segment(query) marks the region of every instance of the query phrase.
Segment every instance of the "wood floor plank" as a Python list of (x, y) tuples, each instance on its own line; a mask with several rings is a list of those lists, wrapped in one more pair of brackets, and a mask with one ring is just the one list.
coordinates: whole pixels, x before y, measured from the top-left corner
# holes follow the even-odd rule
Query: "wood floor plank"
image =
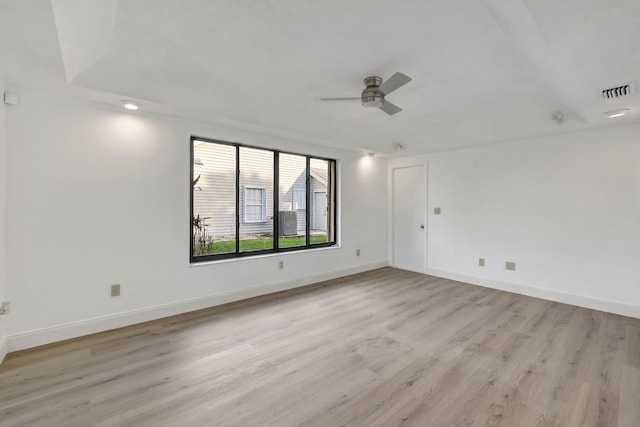
[(626, 329), (626, 363), (627, 365), (635, 368), (640, 369), (640, 325), (634, 322), (627, 322)]
[(0, 368), (0, 426), (34, 425), (49, 426), (333, 426), (506, 426), (545, 426), (550, 427), (601, 426), (640, 427), (640, 320), (557, 303), (390, 268), (385, 268), (300, 288), (10, 354)]
[(622, 384), (621, 382), (620, 397), (618, 411), (618, 427), (638, 427), (640, 424), (640, 370), (632, 366), (625, 366), (623, 369)]

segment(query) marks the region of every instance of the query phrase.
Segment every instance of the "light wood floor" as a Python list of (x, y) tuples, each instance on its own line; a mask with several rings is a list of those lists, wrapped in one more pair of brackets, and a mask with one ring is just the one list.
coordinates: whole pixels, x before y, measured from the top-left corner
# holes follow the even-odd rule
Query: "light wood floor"
[(0, 425), (91, 426), (123, 425), (174, 426), (460, 426), (640, 426), (640, 320), (599, 312), (393, 269), (386, 268), (295, 291), (182, 315), (9, 355), (0, 368)]

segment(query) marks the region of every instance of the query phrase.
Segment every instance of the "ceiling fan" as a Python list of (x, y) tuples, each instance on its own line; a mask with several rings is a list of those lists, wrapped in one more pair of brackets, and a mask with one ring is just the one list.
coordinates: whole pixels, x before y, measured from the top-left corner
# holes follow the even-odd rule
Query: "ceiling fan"
[(360, 100), (363, 106), (369, 108), (379, 108), (387, 114), (392, 115), (403, 110), (399, 107), (385, 100), (385, 96), (404, 85), (410, 82), (412, 79), (404, 74), (397, 72), (383, 83), (383, 79), (378, 76), (370, 76), (364, 79), (365, 88), (360, 97), (348, 97), (326, 98), (319, 98), (323, 101), (335, 101)]

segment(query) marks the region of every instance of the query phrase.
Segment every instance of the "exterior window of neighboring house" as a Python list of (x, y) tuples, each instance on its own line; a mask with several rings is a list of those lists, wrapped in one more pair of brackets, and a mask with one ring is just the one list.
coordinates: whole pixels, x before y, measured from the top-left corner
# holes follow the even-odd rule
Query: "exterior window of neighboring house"
[(336, 160), (307, 155), (191, 137), (191, 234), (190, 259), (193, 263), (204, 261), (266, 253), (300, 250), (335, 245), (337, 233), (337, 220), (336, 189), (337, 177)]
[(262, 188), (244, 187), (244, 222), (249, 223), (266, 222), (266, 189)]
[(293, 209), (298, 210), (302, 210), (306, 209), (306, 190), (294, 189), (293, 192)]

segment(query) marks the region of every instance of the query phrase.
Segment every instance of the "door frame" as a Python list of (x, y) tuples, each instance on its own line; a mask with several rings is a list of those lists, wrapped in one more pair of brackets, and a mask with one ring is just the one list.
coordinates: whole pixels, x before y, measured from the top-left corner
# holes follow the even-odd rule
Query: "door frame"
[(424, 249), (424, 271), (419, 272), (423, 274), (427, 274), (429, 270), (428, 254), (429, 238), (429, 225), (428, 221), (429, 215), (429, 192), (428, 169), (428, 163), (425, 159), (404, 158), (400, 159), (394, 159), (390, 161), (388, 171), (388, 199), (390, 202), (388, 206), (388, 233), (389, 237), (388, 244), (388, 257), (390, 266), (396, 267), (394, 241), (395, 241), (394, 218), (395, 195), (394, 192), (394, 170), (412, 167), (423, 167), (424, 174), (423, 181), (425, 184), (425, 212), (423, 220), (425, 228)]

